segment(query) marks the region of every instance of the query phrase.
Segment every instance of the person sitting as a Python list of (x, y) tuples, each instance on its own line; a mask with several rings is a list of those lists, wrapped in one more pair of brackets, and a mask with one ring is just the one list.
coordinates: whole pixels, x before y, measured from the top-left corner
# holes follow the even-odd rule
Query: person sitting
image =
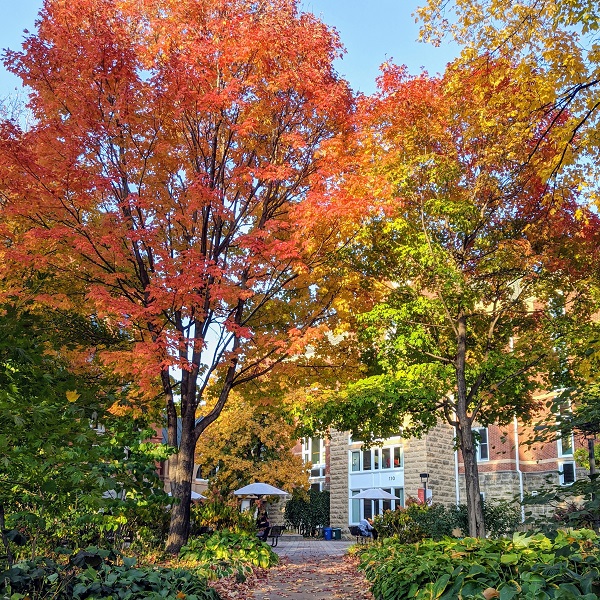
[(358, 526), (361, 532), (364, 537), (370, 537), (376, 540), (378, 535), (372, 524), (372, 519), (363, 519), (359, 522)]
[(257, 534), (259, 539), (266, 542), (270, 528), (270, 523), (266, 512), (261, 512), (258, 516), (256, 524), (257, 530)]

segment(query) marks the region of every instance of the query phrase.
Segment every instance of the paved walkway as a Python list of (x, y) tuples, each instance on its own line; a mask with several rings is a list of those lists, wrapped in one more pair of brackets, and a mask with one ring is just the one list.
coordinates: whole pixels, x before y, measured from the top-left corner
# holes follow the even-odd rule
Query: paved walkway
[(280, 558), (280, 564), (268, 571), (264, 580), (260, 580), (249, 596), (247, 600), (322, 600), (326, 599), (347, 600), (359, 600), (371, 598), (367, 584), (363, 578), (356, 570), (355, 562), (344, 555), (353, 542), (344, 540), (330, 541), (319, 539), (287, 540), (283, 536), (275, 549)]
[(355, 542), (348, 540), (327, 540), (314, 538), (310, 538), (287, 540), (285, 534), (279, 539), (278, 545), (272, 549), (279, 555), (280, 559), (286, 559), (290, 562), (299, 563), (309, 560), (319, 560), (336, 557), (341, 558), (346, 554), (347, 550)]

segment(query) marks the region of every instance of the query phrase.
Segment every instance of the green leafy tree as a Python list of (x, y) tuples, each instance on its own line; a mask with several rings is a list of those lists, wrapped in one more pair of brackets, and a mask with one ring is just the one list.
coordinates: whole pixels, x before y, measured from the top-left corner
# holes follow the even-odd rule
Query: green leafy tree
[[(542, 138), (546, 121), (519, 108), (525, 97), (534, 102), (536, 89), (509, 78), (493, 62), (468, 68), (453, 64), (443, 78), (409, 77), (404, 69), (389, 65), (384, 68), (379, 95), (363, 103), (361, 147), (366, 156), (367, 187), (379, 196), (371, 200), (379, 209), (346, 254), (348, 262), (378, 285), (388, 286), (386, 298), (360, 317), (359, 337), (363, 343), (369, 376), (342, 388), (316, 395), (315, 428), (330, 426), (351, 431), (354, 438), (367, 441), (396, 434), (403, 427), (404, 435), (421, 435), (440, 420), (452, 425), (464, 461), (470, 536), (486, 535), (476, 459), (475, 424), (508, 423), (516, 415), (527, 421), (536, 409), (535, 390), (554, 388), (567, 355), (566, 333), (588, 318), (592, 306), (585, 290), (586, 267), (581, 260), (587, 248), (592, 252), (597, 217), (582, 207), (571, 187), (551, 189), (547, 179), (560, 149)], [(540, 145), (537, 162), (527, 160), (531, 147)]]
[[(33, 555), (62, 543), (78, 546), (88, 541), (97, 542), (102, 534), (117, 532), (156, 520), (156, 514), (149, 516), (153, 506), (163, 512), (168, 499), (161, 491), (156, 471), (156, 461), (166, 458), (165, 448), (147, 441), (154, 432), (143, 421), (111, 414), (108, 410), (118, 398), (116, 385), (92, 370), (80, 372), (70, 367), (55, 348), (60, 339), (49, 323), (56, 323), (55, 317), (5, 307), (0, 318), (0, 512), (4, 520), (2, 531), (17, 529), (28, 538), (25, 548)], [(7, 536), (3, 539), (9, 560), (13, 557)], [(99, 328), (92, 325), (90, 331)]]

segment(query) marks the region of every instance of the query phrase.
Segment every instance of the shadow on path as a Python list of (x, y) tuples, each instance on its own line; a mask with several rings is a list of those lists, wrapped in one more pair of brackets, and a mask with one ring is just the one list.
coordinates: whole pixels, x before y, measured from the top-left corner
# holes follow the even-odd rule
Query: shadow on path
[(350, 544), (342, 542), (334, 543), (313, 541), (293, 546), (277, 548), (281, 563), (267, 572), (265, 579), (261, 579), (250, 593), (247, 600), (319, 600), (324, 599), (349, 600), (360, 600), (372, 598), (368, 584), (362, 575), (356, 569), (357, 559), (343, 555)]

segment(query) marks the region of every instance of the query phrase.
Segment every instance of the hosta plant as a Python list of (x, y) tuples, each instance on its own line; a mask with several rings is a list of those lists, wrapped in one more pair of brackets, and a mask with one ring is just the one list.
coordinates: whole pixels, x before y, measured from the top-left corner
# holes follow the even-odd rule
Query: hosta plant
[(516, 532), (511, 539), (494, 540), (470, 538), (460, 540), (446, 538), (440, 541), (425, 540), (415, 544), (402, 544), (392, 538), (384, 539), (381, 545), (373, 545), (362, 551), (360, 567), (371, 583), (376, 600), (418, 599), (433, 599), (446, 600), (486, 598), (541, 600), (553, 598), (596, 600), (600, 599), (600, 570), (598, 537), (591, 530), (559, 532), (553, 540), (543, 534), (529, 535)]
[(235, 533), (225, 530), (213, 533), (209, 538), (195, 538), (182, 548), (179, 559), (186, 565), (202, 575), (212, 579), (234, 575), (242, 579), (251, 572), (253, 567), (269, 568), (278, 562), (278, 557), (267, 543), (261, 542), (255, 535), (242, 533)]

